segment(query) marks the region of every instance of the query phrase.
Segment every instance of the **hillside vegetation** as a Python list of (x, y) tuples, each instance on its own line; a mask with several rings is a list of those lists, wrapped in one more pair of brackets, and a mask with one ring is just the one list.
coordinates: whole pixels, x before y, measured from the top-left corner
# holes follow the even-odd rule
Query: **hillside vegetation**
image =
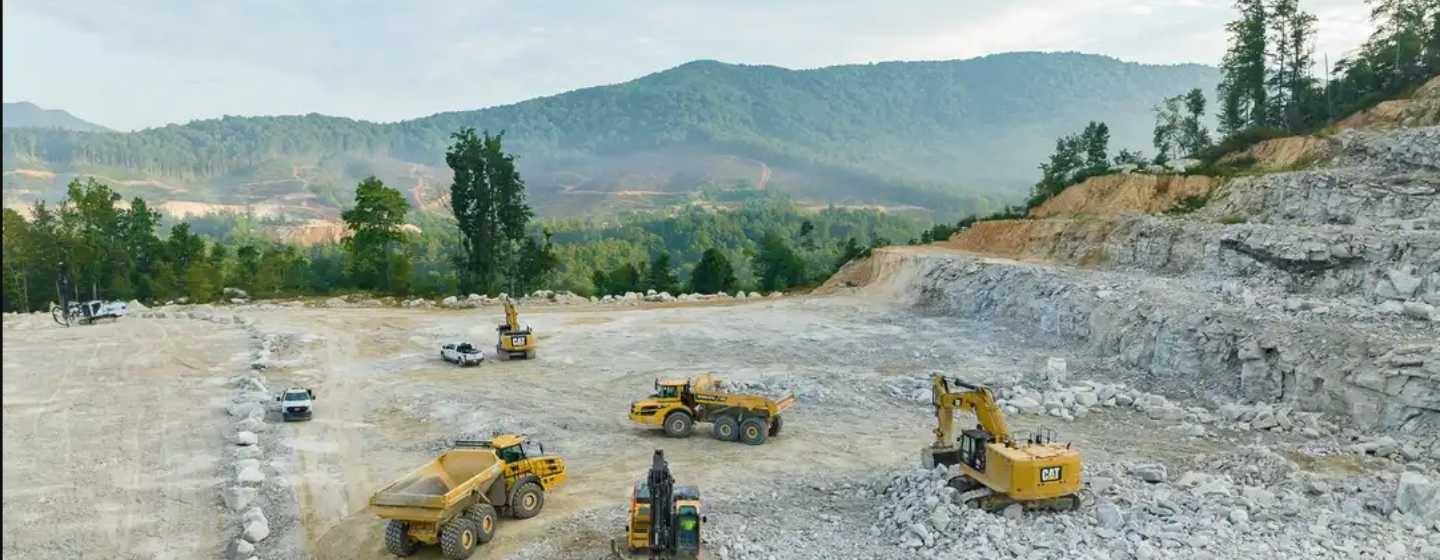
[(4, 168), (52, 171), (59, 175), (7, 174), (7, 203), (24, 196), (56, 198), (72, 174), (87, 173), (164, 185), (148, 194), (235, 204), (305, 200), (310, 208), (338, 207), (355, 181), (371, 174), (409, 189), (413, 199), (438, 198), (450, 179), (440, 156), (451, 132), (465, 126), (507, 133), (542, 215), (573, 215), (598, 209), (673, 206), (675, 193), (690, 193), (708, 185), (746, 184), (786, 191), (803, 201), (918, 206), (955, 215), (994, 208), (1017, 199), (1034, 174), (1033, 163), (1045, 153), (1056, 135), (1094, 118), (1108, 122), (1117, 146), (1140, 146), (1149, 141), (1153, 100), (1193, 86), (1209, 90), (1219, 81), (1215, 68), (1198, 65), (1154, 66), (1074, 53), (1015, 53), (958, 61), (881, 63), (800, 70), (699, 61), (616, 85), (595, 87), (495, 108), (447, 113), (387, 125), (320, 115), (269, 117), (227, 117), (128, 133), (96, 134), (54, 130), (5, 129)]

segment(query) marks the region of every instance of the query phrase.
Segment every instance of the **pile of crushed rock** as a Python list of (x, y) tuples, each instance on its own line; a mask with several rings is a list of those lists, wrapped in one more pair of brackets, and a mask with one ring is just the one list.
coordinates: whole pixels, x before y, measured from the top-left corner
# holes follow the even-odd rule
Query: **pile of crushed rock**
[(1059, 513), (1025, 512), (1014, 506), (997, 515), (956, 503), (958, 492), (946, 484), (949, 476), (944, 469), (916, 469), (896, 476), (877, 490), (882, 498), (869, 534), (923, 558), (1338, 558), (1367, 557), (1400, 559), (1440, 557), (1440, 477), (1407, 470), (1385, 470), (1374, 475), (1329, 479), (1301, 473), (1293, 463), (1266, 447), (1244, 447), (1172, 480), (1163, 465), (1086, 464), (1084, 503), (1078, 511)]

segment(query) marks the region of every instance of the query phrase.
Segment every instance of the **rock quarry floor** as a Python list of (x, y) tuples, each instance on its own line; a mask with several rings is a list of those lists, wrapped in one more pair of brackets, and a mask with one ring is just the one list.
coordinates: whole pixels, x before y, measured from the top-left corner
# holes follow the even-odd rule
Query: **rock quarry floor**
[[(541, 335), (538, 359), (459, 368), (439, 360), (439, 344), (463, 340), (490, 347), (500, 309), (445, 310), (260, 304), (211, 308), (164, 307), (90, 327), (62, 328), (39, 315), (4, 318), (4, 556), (20, 558), (385, 558), (381, 521), (364, 509), (372, 492), (431, 458), (455, 439), (509, 432), (525, 433), (566, 457), (570, 475), (535, 519), (501, 521), (497, 537), (473, 558), (609, 558), (611, 539), (621, 539), (630, 486), (646, 472), (653, 449), (664, 449), (678, 482), (699, 485), (705, 498), (707, 554), (714, 558), (1440, 558), (1440, 521), (1404, 512), (1434, 505), (1440, 450), (1433, 435), (1380, 439), (1325, 422), (1318, 436), (1294, 430), (1254, 431), (1196, 409), (1179, 418), (1122, 405), (1075, 406), (1073, 394), (1118, 381), (1114, 373), (1043, 338), (859, 294), (683, 304), (527, 306), (520, 313)], [(1011, 414), (1012, 430), (1053, 429), (1084, 452), (1087, 485), (1081, 510), (1067, 514), (990, 515), (954, 504), (940, 474), (919, 470), (919, 450), (931, 441), (934, 418), (923, 389), (929, 374), (936, 372), (1004, 387), (1030, 385), (1037, 402), (1057, 391), (1072, 394), (1057, 415)], [(648, 393), (655, 379), (708, 372), (768, 393), (794, 392), (799, 402), (787, 415), (783, 434), (758, 447), (712, 440), (703, 424), (690, 439), (676, 440), (627, 422), (628, 405)], [(283, 424), (273, 408), (251, 421), (234, 408), (258, 380), (269, 393), (300, 385), (317, 393), (313, 421)], [(239, 483), (236, 469), (248, 459), (258, 464), (264, 480)], [(1065, 358), (1067, 378), (1040, 380), (1054, 358)], [(235, 445), (238, 420), (258, 436), (255, 446)], [(264, 536), (242, 535), (254, 515), (264, 517)], [(1144, 387), (1108, 389), (1145, 402)], [(254, 496), (231, 500), (235, 488), (254, 488)], [(416, 558), (440, 558), (439, 548), (423, 548)]]

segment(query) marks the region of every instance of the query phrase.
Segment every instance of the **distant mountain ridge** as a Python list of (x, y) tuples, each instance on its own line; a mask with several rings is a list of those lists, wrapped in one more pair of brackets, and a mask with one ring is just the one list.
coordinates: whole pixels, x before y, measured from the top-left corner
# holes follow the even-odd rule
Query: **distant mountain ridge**
[[(1011, 53), (957, 61), (891, 62), (801, 70), (697, 61), (620, 84), (593, 87), (498, 107), (446, 113), (388, 124), (325, 116), (227, 117), (126, 133), (82, 133), (54, 130), (4, 129), (4, 166), (6, 175), (6, 199), (50, 194), (65, 177), (90, 172), (128, 180), (153, 194), (232, 204), (275, 204), (324, 217), (348, 202), (355, 180), (373, 174), (411, 193), (414, 202), (439, 210), (449, 176), (442, 157), (451, 133), (464, 126), (506, 133), (506, 148), (516, 154), (537, 208), (550, 215), (576, 215), (609, 208), (656, 207), (683, 202), (697, 189), (742, 186), (785, 191), (804, 202), (918, 207), (952, 214), (987, 209), (1021, 198), (1056, 137), (1077, 130), (1091, 119), (1110, 123), (1113, 149), (1148, 146), (1153, 120), (1151, 108), (1164, 98), (1197, 87), (1212, 92), (1219, 73), (1204, 65), (1144, 65), (1102, 56), (1071, 53)], [(52, 180), (39, 180), (35, 171), (56, 174)]]
[(10, 103), (3, 103), (3, 113), (0, 113), (0, 123), (5, 128), (33, 128), (56, 129), (86, 132), (108, 132), (110, 129), (79, 118), (63, 110), (55, 109), (45, 109), (26, 101)]

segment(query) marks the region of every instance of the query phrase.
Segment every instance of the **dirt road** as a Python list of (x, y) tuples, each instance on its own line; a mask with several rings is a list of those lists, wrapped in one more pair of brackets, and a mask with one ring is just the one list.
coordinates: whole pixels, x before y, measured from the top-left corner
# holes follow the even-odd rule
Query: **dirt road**
[(39, 315), (4, 321), (3, 474), (4, 556), (16, 558), (212, 558), (221, 556), (223, 520), (218, 490), (222, 475), (220, 460), (225, 414), (215, 399), (223, 399), (225, 377), (245, 365), (248, 339), (238, 331), (226, 329), (196, 329), (188, 323), (126, 320), (87, 327), (62, 328)]

